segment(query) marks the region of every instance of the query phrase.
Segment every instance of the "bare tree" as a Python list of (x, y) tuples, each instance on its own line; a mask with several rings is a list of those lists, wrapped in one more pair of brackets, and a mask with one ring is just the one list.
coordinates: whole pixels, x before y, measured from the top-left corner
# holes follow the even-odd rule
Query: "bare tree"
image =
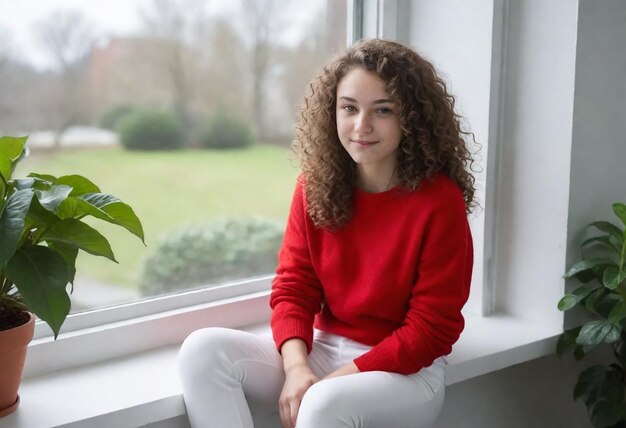
[(194, 50), (194, 41), (202, 37), (203, 25), (206, 20), (205, 8), (206, 0), (153, 0), (149, 7), (139, 11), (146, 34), (157, 41), (159, 46), (151, 52), (144, 52), (149, 56), (149, 60), (153, 62), (164, 71), (172, 96), (174, 107), (183, 124), (187, 127), (192, 124), (191, 115), (191, 105), (194, 101), (197, 67), (195, 63), (197, 54)]
[(20, 61), (17, 54), (20, 50), (16, 45), (11, 33), (7, 29), (0, 28), (0, 134), (8, 135), (27, 132), (43, 125), (44, 120), (38, 113), (39, 103), (34, 99), (36, 95), (41, 93), (45, 80), (41, 73), (37, 73), (29, 64)]
[(198, 106), (206, 116), (218, 110), (247, 121), (251, 119), (251, 110), (246, 106), (250, 106), (251, 71), (248, 66), (248, 62), (245, 44), (241, 36), (235, 29), (231, 21), (223, 17), (216, 17), (211, 20), (208, 33), (202, 41), (204, 48), (198, 51), (202, 60), (201, 69), (202, 77), (199, 81), (200, 92), (202, 96), (202, 103)]
[(10, 63), (10, 36), (8, 31), (3, 28), (0, 28), (0, 124), (3, 123), (1, 119), (9, 115), (10, 109), (9, 102), (10, 98), (9, 94), (10, 84), (8, 76)]
[(242, 5), (247, 24), (247, 28), (251, 37), (251, 52), (250, 57), (252, 73), (252, 98), (253, 120), (258, 139), (264, 139), (267, 135), (265, 124), (265, 97), (264, 90), (270, 63), (271, 46), (275, 39), (280, 28), (281, 10), (276, 0), (242, 0)]
[(75, 73), (77, 64), (84, 60), (90, 52), (94, 43), (94, 39), (91, 26), (80, 12), (59, 10), (53, 12), (43, 19), (37, 26), (39, 38), (42, 44), (47, 50), (50, 58), (55, 64), (57, 68), (69, 74)]
[(324, 63), (335, 53), (345, 47), (346, 33), (345, 27), (346, 13), (345, 3), (332, 0), (325, 0), (325, 7), (318, 9), (316, 16), (311, 22), (307, 34), (294, 49), (287, 51), (283, 60), (286, 66), (284, 77), (286, 95), (291, 105), (296, 105), (301, 101), (307, 89), (306, 85), (315, 74), (319, 72)]
[(46, 50), (53, 65), (53, 69), (57, 77), (56, 84), (49, 88), (46, 99), (48, 110), (55, 133), (54, 147), (59, 148), (62, 135), (69, 126), (77, 123), (85, 112), (85, 65), (94, 44), (94, 36), (91, 25), (80, 12), (66, 10), (59, 10), (51, 13), (36, 24), (36, 31), (41, 44)]
[(346, 32), (345, 33), (346, 3), (333, 0), (318, 0), (315, 4), (293, 1), (289, 4), (306, 10), (307, 21), (297, 23), (299, 32), (289, 34), (289, 30), (294, 30), (295, 22), (288, 22), (280, 26), (288, 30), (282, 38), (282, 43), (273, 43), (271, 63), (272, 67), (268, 73), (266, 85), (274, 92), (267, 94), (266, 100), (272, 95), (271, 108), (264, 109), (265, 121), (277, 124), (272, 127), (273, 141), (286, 143), (293, 138), (293, 121), (286, 118), (295, 119), (298, 108), (307, 89), (307, 83), (321, 68), (324, 63), (337, 51), (345, 48)]

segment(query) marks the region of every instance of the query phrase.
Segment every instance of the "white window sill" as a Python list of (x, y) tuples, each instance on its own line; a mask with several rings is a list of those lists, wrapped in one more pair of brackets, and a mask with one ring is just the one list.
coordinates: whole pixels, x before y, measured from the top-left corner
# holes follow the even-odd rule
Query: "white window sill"
[[(16, 412), (0, 420), (0, 428), (63, 427), (136, 427), (183, 416), (185, 411), (177, 369), (176, 361), (179, 346), (171, 346), (102, 363), (57, 372), (27, 379), (23, 382), (20, 390), (21, 404)], [(447, 384), (451, 384), (553, 353), (556, 341), (560, 331), (539, 326), (501, 313), (484, 318), (466, 315), (467, 325), (461, 339), (455, 346), (448, 359)], [(260, 334), (270, 334), (266, 323), (243, 329)]]

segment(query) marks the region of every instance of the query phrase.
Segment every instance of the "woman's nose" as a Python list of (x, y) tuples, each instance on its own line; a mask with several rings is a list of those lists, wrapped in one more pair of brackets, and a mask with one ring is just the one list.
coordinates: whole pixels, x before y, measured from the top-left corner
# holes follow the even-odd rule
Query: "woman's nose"
[(372, 125), (369, 117), (366, 113), (362, 112), (356, 117), (355, 126), (355, 130), (360, 133), (368, 133), (372, 131)]

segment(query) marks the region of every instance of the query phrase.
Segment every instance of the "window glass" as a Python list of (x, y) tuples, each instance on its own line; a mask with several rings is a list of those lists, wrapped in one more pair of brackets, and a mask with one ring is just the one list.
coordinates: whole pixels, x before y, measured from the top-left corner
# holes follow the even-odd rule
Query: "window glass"
[(298, 168), (289, 155), (297, 108), (310, 78), (333, 53), (345, 47), (347, 1), (263, 0), (218, 1), (202, 0), (38, 0), (36, 9), (28, 2), (0, 1), (0, 135), (29, 135), (29, 153), (16, 174), (23, 176), (31, 172), (59, 175), (82, 174), (98, 185), (104, 193), (114, 194), (133, 207), (144, 226), (147, 247), (124, 229), (96, 220), (87, 222), (108, 237), (119, 264), (80, 252), (73, 298), (73, 311), (105, 306), (198, 287), (204, 287), (273, 272)]

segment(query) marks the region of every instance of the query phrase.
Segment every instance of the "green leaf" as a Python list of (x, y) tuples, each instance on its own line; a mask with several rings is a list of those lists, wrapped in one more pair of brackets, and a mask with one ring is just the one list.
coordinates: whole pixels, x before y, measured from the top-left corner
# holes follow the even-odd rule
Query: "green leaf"
[(597, 221), (590, 224), (589, 227), (594, 227), (598, 229), (603, 232), (608, 233), (618, 240), (621, 244), (623, 241), (623, 233), (620, 228), (611, 223), (607, 221)]
[(600, 300), (604, 297), (605, 291), (606, 289), (603, 287), (598, 287), (590, 293), (587, 297), (584, 302), (584, 306), (588, 311), (592, 312), (596, 312), (596, 306)]
[(72, 219), (68, 219), (59, 221), (50, 227), (43, 235), (41, 239), (50, 242), (60, 242), (77, 247), (91, 254), (96, 255), (103, 256), (117, 263), (110, 246), (106, 238), (93, 228), (78, 220)]
[(41, 246), (31, 246), (18, 250), (7, 264), (6, 270), (8, 278), (15, 284), (27, 307), (50, 326), (56, 338), (65, 319), (70, 310), (70, 300), (65, 287), (69, 281), (67, 265), (62, 256), (52, 249)]
[(614, 403), (623, 403), (626, 391), (624, 385), (621, 383), (616, 383), (607, 390), (606, 397), (607, 402)]
[(29, 177), (55, 185), (62, 185), (72, 187), (71, 196), (78, 196), (86, 194), (100, 193), (100, 188), (88, 179), (80, 175), (75, 174), (62, 176), (57, 179), (54, 175), (30, 173)]
[(586, 284), (592, 281), (597, 279), (597, 275), (595, 274), (594, 270), (585, 270), (587, 271), (582, 271), (577, 273), (575, 276), (576, 280), (584, 284)]
[(592, 346), (596, 346), (601, 343), (612, 343), (620, 339), (621, 327), (615, 325), (605, 320), (599, 320), (595, 321), (591, 321), (583, 326), (575, 342), (580, 345)]
[(77, 197), (69, 196), (66, 200), (65, 199), (57, 209), (57, 212), (60, 218), (65, 219), (73, 218), (80, 219), (87, 215), (90, 215), (97, 218), (113, 223), (114, 219), (102, 210)]
[(626, 303), (623, 301), (619, 301), (613, 308), (609, 314), (608, 321), (613, 324), (619, 326), (622, 319), (626, 318)]
[(108, 204), (101, 209), (115, 220), (112, 222), (123, 227), (136, 236), (140, 238), (145, 245), (143, 228), (140, 221), (130, 206), (122, 202)]
[(105, 206), (109, 204), (117, 202), (121, 202), (121, 200), (113, 195), (101, 193), (93, 193), (89, 194), (80, 195), (80, 198), (93, 205), (101, 209)]
[(614, 263), (608, 259), (598, 258), (591, 258), (593, 259), (583, 260), (577, 263), (570, 267), (563, 277), (567, 279), (572, 277), (580, 272), (592, 269), (597, 266), (614, 265)]
[(30, 189), (34, 187), (35, 181), (33, 178), (23, 178), (21, 179), (17, 179), (13, 180), (13, 184), (16, 190)]
[(586, 353), (584, 347), (579, 345), (574, 349), (574, 350), (573, 354), (576, 361), (581, 361), (584, 357)]
[(620, 203), (615, 203), (612, 205), (615, 215), (619, 217), (623, 224), (626, 226), (626, 204)]
[(605, 288), (608, 292), (598, 303), (596, 306), (597, 313), (602, 319), (607, 320), (611, 311), (619, 301), (622, 301), (622, 297), (616, 293), (609, 290)]
[(112, 219), (101, 217), (91, 212), (88, 213), (109, 222), (123, 227), (133, 234), (141, 239), (145, 245), (143, 228), (140, 221), (130, 206), (122, 202), (116, 197), (112, 195), (99, 193), (80, 196), (79, 198), (98, 209)]
[(83, 194), (92, 193), (97, 193), (101, 190), (92, 182), (86, 178), (82, 176), (78, 175), (68, 175), (59, 177), (54, 184), (65, 185), (74, 188), (70, 194), (72, 196), (78, 196)]
[(61, 203), (68, 197), (72, 190), (72, 188), (68, 186), (62, 185), (52, 185), (49, 190), (39, 190), (35, 191), (38, 200), (42, 207), (49, 211), (54, 212)]
[(47, 182), (51, 184), (55, 184), (57, 180), (55, 176), (47, 174), (30, 173), (27, 177), (35, 178), (41, 181)]
[(558, 305), (558, 309), (562, 311), (569, 310), (590, 294), (594, 289), (590, 288), (586, 286), (582, 286), (578, 288), (567, 294), (559, 301)]
[(47, 190), (50, 188), (51, 184), (46, 181), (31, 177), (26, 178), (19, 178), (12, 181), (14, 187), (18, 190), (29, 188), (29, 189), (42, 190)]
[(25, 144), (29, 136), (21, 137), (12, 137), (4, 136), (0, 138), (0, 153), (5, 155), (9, 159), (13, 161), (17, 160), (20, 156), (23, 150)]
[(5, 154), (1, 153), (0, 154), (0, 175), (4, 180), (8, 182), (10, 180), (12, 171), (12, 166), (11, 161)]
[(611, 235), (604, 235), (602, 236), (592, 237), (584, 241), (580, 246), (585, 246), (594, 244), (599, 245), (609, 250), (617, 252), (619, 254), (620, 249), (611, 241)]
[(567, 352), (574, 349), (576, 346), (576, 339), (582, 327), (580, 326), (575, 328), (568, 330), (562, 333), (559, 338), (557, 343), (556, 350), (557, 356), (560, 358)]
[(620, 421), (624, 412), (624, 405), (611, 403), (604, 401), (599, 401), (594, 407), (592, 413), (591, 420), (594, 427), (608, 427), (613, 425)]
[(67, 219), (77, 219), (79, 220), (88, 215), (113, 223), (116, 221), (111, 216), (102, 210), (77, 197), (69, 196), (57, 207), (55, 211), (59, 218), (64, 220)]
[(77, 202), (77, 212), (81, 215), (90, 215), (99, 219), (109, 222), (113, 223), (115, 219), (101, 209), (95, 206), (80, 198), (76, 198)]
[(626, 278), (626, 272), (620, 270), (616, 267), (610, 266), (605, 269), (603, 277), (603, 285), (609, 289), (613, 290), (619, 286)]
[(600, 365), (595, 365), (586, 369), (580, 373), (576, 384), (573, 391), (573, 396), (574, 400), (591, 393), (599, 387), (604, 380), (606, 370), (604, 366)]
[(0, 270), (15, 253), (20, 238), (24, 228), (25, 220), (33, 195), (33, 191), (29, 189), (21, 190), (14, 193), (9, 197), (0, 217)]
[(38, 201), (37, 198), (33, 198), (29, 210), (27, 214), (27, 222), (29, 227), (33, 227), (50, 226), (60, 219), (52, 213), (43, 208)]
[(68, 281), (73, 285), (75, 277), (76, 271), (75, 265), (78, 252), (78, 247), (77, 247), (60, 242), (49, 242), (48, 246), (59, 253), (62, 256), (66, 263), (68, 268)]
[(77, 218), (81, 215), (77, 213), (78, 209), (78, 198), (69, 196), (59, 204), (59, 205), (54, 211), (60, 219), (66, 219)]

